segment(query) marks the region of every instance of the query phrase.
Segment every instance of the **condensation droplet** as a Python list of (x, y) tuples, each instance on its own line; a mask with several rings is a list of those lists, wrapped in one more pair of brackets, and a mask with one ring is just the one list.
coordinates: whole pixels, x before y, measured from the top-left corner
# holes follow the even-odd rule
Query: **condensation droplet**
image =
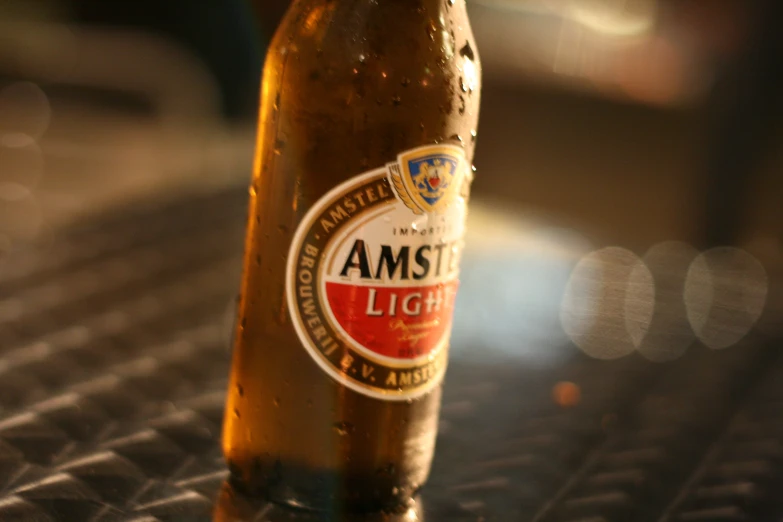
[(396, 472), (396, 468), (394, 464), (390, 463), (380, 468), (376, 471), (376, 474), (381, 475), (391, 476), (392, 475)]
[(475, 56), (469, 42), (466, 42), (464, 46), (460, 49), (459, 54), (463, 57), (468, 59), (472, 61), (475, 60)]
[(237, 392), (240, 397), (243, 397), (244, 395), (244, 390), (242, 386), (238, 384), (236, 387)]
[(234, 408), (233, 413), (234, 417), (238, 419), (242, 417), (241, 416), (239, 410), (236, 408)]
[(333, 425), (334, 430), (341, 436), (346, 436), (351, 434), (354, 430), (354, 425), (348, 422), (342, 421), (344, 422), (338, 422)]
[(427, 29), (428, 35), (431, 41), (435, 42), (435, 35), (437, 31), (437, 27), (432, 19), (431, 21), (430, 19)]
[(273, 402), (274, 406), (279, 407), (281, 402), (279, 397), (275, 397), (273, 400)]

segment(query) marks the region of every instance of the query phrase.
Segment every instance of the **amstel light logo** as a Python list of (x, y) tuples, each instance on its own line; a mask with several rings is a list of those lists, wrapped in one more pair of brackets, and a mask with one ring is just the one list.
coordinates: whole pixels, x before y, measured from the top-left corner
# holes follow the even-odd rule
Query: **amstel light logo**
[(439, 383), (445, 371), (447, 351), (458, 281), (458, 269), (463, 237), (469, 179), (462, 149), (456, 146), (436, 145), (405, 152), (392, 164), (356, 177), (330, 191), (311, 208), (298, 228), (291, 247), (287, 270), (287, 297), (293, 325), (303, 344), (318, 365), (335, 379), (354, 390), (379, 399), (400, 400), (424, 394)]

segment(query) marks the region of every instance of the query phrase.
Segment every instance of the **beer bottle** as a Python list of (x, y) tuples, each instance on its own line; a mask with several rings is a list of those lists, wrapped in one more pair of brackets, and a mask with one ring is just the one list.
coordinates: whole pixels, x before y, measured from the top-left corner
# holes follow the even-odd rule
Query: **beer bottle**
[(274, 37), (265, 62), (244, 264), (222, 445), (236, 487), (295, 507), (373, 510), (403, 504), (427, 480), (437, 431), (441, 383), (444, 376), (466, 212), (479, 105), (480, 65), (463, 0), (295, 0)]

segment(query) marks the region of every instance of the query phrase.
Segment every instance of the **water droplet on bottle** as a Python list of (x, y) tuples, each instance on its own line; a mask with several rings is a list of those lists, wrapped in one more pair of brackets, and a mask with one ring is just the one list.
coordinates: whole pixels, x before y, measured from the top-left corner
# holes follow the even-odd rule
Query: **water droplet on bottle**
[(411, 82), (411, 80), (407, 77), (403, 77), (401, 80), (401, 85), (405, 87), (409, 86)]
[(254, 197), (258, 194), (254, 185), (251, 185), (249, 188), (249, 193), (251, 197)]
[(358, 57), (359, 61), (359, 62), (364, 63), (366, 59), (366, 56), (362, 53), (361, 55), (360, 53)]
[(466, 104), (464, 96), (460, 95), (460, 102), (461, 104), (459, 110), (459, 114), (462, 115), (465, 113), (466, 108)]
[(408, 404), (412, 404), (413, 402), (413, 400), (411, 399), (407, 399), (406, 402)]
[(453, 6), (455, 2), (455, 0), (447, 0), (447, 2), (446, 2), (449, 7)]
[(477, 131), (474, 129), (473, 128), (470, 132), (471, 140), (474, 143), (477, 137)]
[(463, 93), (464, 92), (468, 92), (468, 86), (465, 82), (462, 76), (459, 77), (460, 87)]
[(411, 227), (413, 230), (417, 230), (418, 226), (416, 222), (413, 222), (411, 225)]
[(280, 405), (280, 398), (278, 397), (274, 397), (273, 402), (274, 406), (279, 407)]
[(246, 323), (247, 321), (245, 317), (244, 316), (241, 320), (240, 325), (243, 330), (246, 327)]
[[(395, 487), (393, 487), (391, 491), (392, 495), (396, 495), (395, 496), (399, 494), (399, 488)], [(451, 2), (453, 2), (453, 0), (448, 0)]]
[(472, 173), (475, 174), (477, 171), (476, 167), (474, 166), (476, 165), (472, 165), (471, 168)]
[(239, 410), (236, 408), (233, 409), (233, 414), (236, 419), (238, 419), (241, 417), (240, 414)]
[(463, 140), (460, 135), (456, 134), (454, 134), (449, 137), (450, 140), (458, 141), (460, 144), (464, 144)]
[(475, 60), (475, 56), (469, 42), (466, 42), (464, 46), (460, 49), (459, 54), (463, 57), (473, 61)]
[(236, 387), (237, 392), (240, 397), (243, 397), (244, 395), (244, 390), (242, 386), (238, 384)]
[(437, 31), (437, 27), (432, 19), (431, 21), (430, 19), (427, 30), (428, 34), (428, 35), (431, 41), (435, 41), (435, 35)]
[(395, 96), (392, 98), (392, 102), (394, 106), (399, 106), (401, 103), (401, 97), (399, 96)]
[(273, 105), (273, 110), (277, 111), (278, 110), (279, 110), (281, 94), (280, 92), (277, 92)]
[(275, 143), (274, 152), (275, 155), (280, 155), (285, 146), (285, 142), (282, 140), (278, 139)]
[(420, 129), (423, 131), (425, 129), (425, 125), (422, 121), (420, 124)]
[(261, 264), (261, 257), (260, 255), (256, 255), (255, 261), (257, 266)]
[(284, 234), (288, 231), (288, 227), (285, 225), (282, 224), (278, 225), (277, 229), (279, 233)]
[(352, 433), (354, 429), (353, 423), (344, 422), (338, 422), (333, 425), (334, 430), (341, 436), (346, 436)]
[(385, 466), (380, 468), (376, 471), (376, 474), (381, 475), (391, 476), (395, 473), (396, 469), (395, 465), (391, 463), (390, 463)]

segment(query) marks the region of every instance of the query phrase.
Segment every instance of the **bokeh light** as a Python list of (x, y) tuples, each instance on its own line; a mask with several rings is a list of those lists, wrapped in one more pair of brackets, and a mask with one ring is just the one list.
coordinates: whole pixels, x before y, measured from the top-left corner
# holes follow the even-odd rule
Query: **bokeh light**
[(687, 272), (691, 262), (698, 255), (696, 249), (685, 243), (673, 241), (666, 241), (655, 245), (646, 252), (643, 258), (644, 263), (654, 283), (655, 291), (650, 309), (652, 313), (644, 339), (638, 346), (639, 353), (647, 359), (656, 362), (663, 362), (677, 359), (684, 354), (696, 338), (687, 320), (683, 298), (683, 290)]
[[(563, 329), (574, 343), (589, 356), (599, 359), (615, 359), (632, 353), (635, 348), (634, 337), (638, 342), (646, 329), (645, 318), (652, 316), (651, 312), (634, 303), (634, 292), (644, 297), (655, 291), (649, 288), (649, 281), (653, 278), (648, 274), (644, 274), (645, 268), (639, 257), (628, 250), (618, 247), (608, 247), (590, 253), (582, 258), (572, 272), (561, 304), (560, 317)], [(626, 325), (630, 322), (633, 326), (633, 337)]]
[(562, 407), (573, 407), (578, 405), (581, 401), (581, 390), (579, 386), (572, 382), (563, 381), (555, 384), (552, 390), (552, 396), (555, 403)]
[(19, 145), (12, 141), (12, 143), (0, 142), (0, 199), (10, 201), (25, 198), (28, 191), (34, 189), (40, 180), (44, 170), (44, 159), (40, 147), (33, 141), (26, 142)]
[(495, 354), (524, 360), (528, 365), (550, 365), (570, 355), (565, 346), (567, 339), (558, 321), (561, 298), (573, 266), (584, 252), (589, 251), (589, 244), (579, 235), (570, 231), (519, 217), (499, 209), (479, 203), (471, 205), (464, 251), (462, 255), (459, 292), (455, 309), (451, 353), (462, 358), (486, 359), (489, 349)]
[(652, 273), (641, 259), (637, 259), (629, 275), (626, 290), (624, 309), (625, 326), (635, 348), (641, 346), (646, 336), (653, 316), (656, 291)]
[(42, 221), (42, 215), (40, 207), (36, 199), (28, 189), (17, 186), (12, 193), (13, 199), (4, 198), (0, 192), (0, 235), (4, 235), (14, 241), (30, 241), (41, 231)]
[(768, 281), (767, 274), (763, 266), (754, 256), (743, 250), (731, 247), (718, 247), (704, 252), (694, 259), (689, 268), (684, 291), (684, 300), (687, 311), (687, 317), (695, 333), (703, 344), (715, 349), (729, 348), (744, 338), (759, 318), (764, 309), (768, 291)]
[(32, 82), (17, 82), (0, 89), (0, 144), (20, 145), (34, 141), (41, 137), (49, 126), (51, 115), (51, 108), (48, 98), (41, 88)]

